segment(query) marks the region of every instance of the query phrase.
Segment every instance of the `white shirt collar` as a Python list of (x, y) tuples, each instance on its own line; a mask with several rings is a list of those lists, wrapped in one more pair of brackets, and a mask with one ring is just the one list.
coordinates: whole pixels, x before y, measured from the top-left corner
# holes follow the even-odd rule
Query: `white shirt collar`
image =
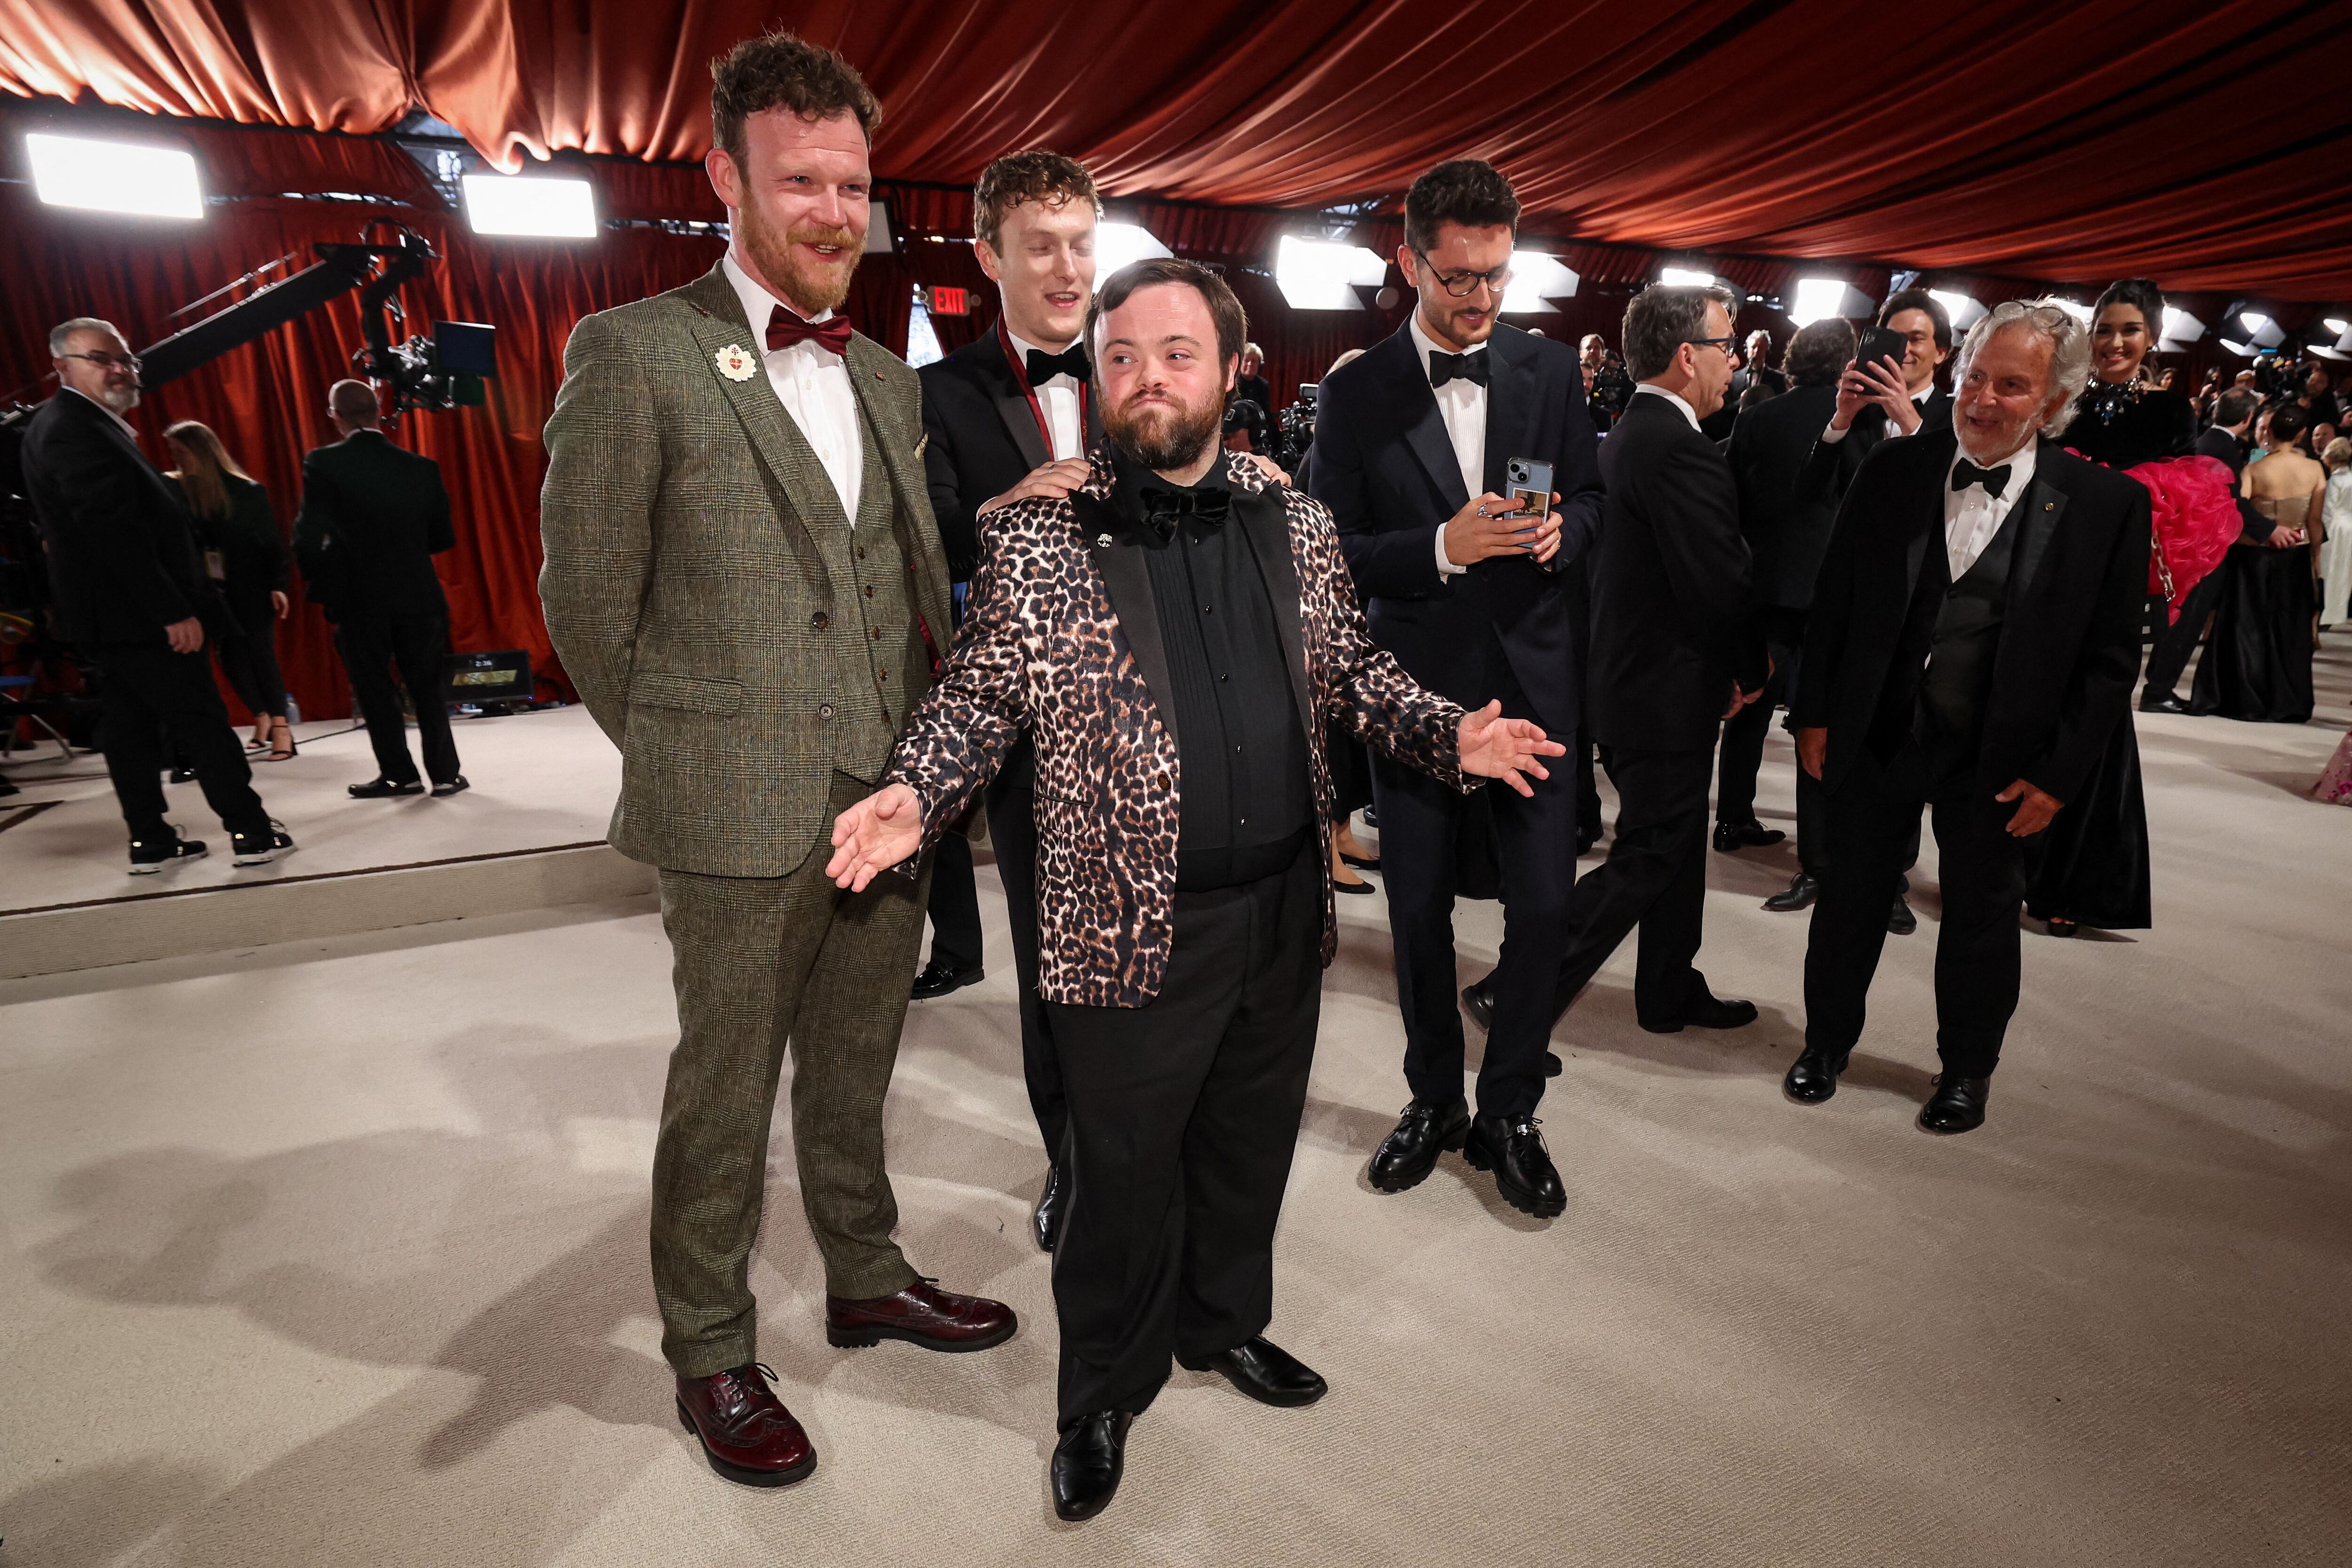
[[(773, 309), (779, 306), (796, 315), (801, 314), (796, 308), (772, 295), (740, 265), (730, 247), (722, 258), (722, 272), (737, 294), (748, 323), (760, 349), (764, 351), (766, 329)], [(817, 316), (806, 319), (816, 324), (830, 320), (835, 312), (829, 309)]]
[[(1997, 463), (1979, 466), (1992, 468), (2008, 467), (2011, 472), (1999, 502), (2003, 506), (2014, 504), (2031, 485), (2037, 464), (2039, 438), (2037, 434), (2015, 453)], [(1946, 473), (1946, 491), (1949, 495), (1949, 479), (1961, 460), (1974, 461), (1956, 444), (1955, 456)]]
[(1937, 389), (1936, 384), (1931, 376), (1930, 381), (1921, 389), (1911, 395), (1911, 400), (1916, 405), (1924, 406), (1928, 400), (1932, 398)]
[[(1022, 337), (1012, 330), (1008, 324), (1004, 330), (1007, 338), (1013, 346), (1016, 360), (1024, 366), (1025, 375), (1026, 356), (1032, 353), (1052, 354), (1058, 352), (1066, 352), (1067, 344), (1064, 351), (1047, 351)], [(1066, 377), (1066, 372), (1052, 379), (1060, 380)]]
[[(1425, 380), (1431, 370), (1430, 355), (1441, 353), (1451, 354), (1454, 352), (1437, 343), (1423, 328), (1417, 304), (1409, 317), (1409, 329), (1417, 352)], [(1485, 352), (1490, 339), (1463, 351), (1465, 354)], [(1475, 386), (1475, 383), (1466, 384)]]
[(1640, 382), (1635, 384), (1635, 393), (1646, 393), (1667, 400), (1680, 412), (1695, 431), (1700, 429), (1700, 422), (1692, 405), (1678, 395), (1651, 382)]
[(79, 391), (79, 389), (61, 384), (60, 390), (71, 393), (96, 406), (116, 424), (136, 443), (137, 436), (135, 428), (117, 412), (101, 401)]

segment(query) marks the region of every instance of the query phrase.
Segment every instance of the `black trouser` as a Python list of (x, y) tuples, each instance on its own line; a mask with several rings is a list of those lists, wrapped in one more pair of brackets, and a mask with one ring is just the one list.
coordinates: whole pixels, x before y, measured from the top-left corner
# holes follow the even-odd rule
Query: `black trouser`
[[(404, 686), (415, 717), (426, 774), (436, 784), (453, 781), (460, 771), (443, 691), (443, 665), (447, 647), (446, 615), (434, 612), (408, 615), (355, 612), (346, 614), (336, 628), (336, 639), (373, 748), (380, 776), (399, 783), (416, 782), (418, 773), (406, 744), (399, 694)], [(400, 682), (396, 687), (391, 670), (396, 664)]]
[(234, 583), (224, 589), (224, 597), (240, 629), (236, 637), (221, 638), (218, 651), (223, 670), (240, 700), (255, 714), (283, 718), (288, 714), (285, 686), (275, 647), (276, 609), (266, 584), (257, 588)]
[(133, 840), (149, 841), (170, 837), (161, 773), (174, 754), (194, 770), (207, 804), (230, 832), (267, 836), (270, 819), (251, 784), (251, 769), (233, 730), (205, 651), (176, 655), (164, 647), (119, 646), (99, 649), (92, 660), (104, 681), (100, 741), (115, 792)]
[(1013, 956), (1018, 997), (1024, 1082), (1048, 1159), (1059, 1162), (1066, 1130), (1066, 1113), (1062, 1070), (1055, 1047), (1046, 1010), (1038, 992), (1038, 933), (1035, 873), (1036, 835), (1034, 808), (1034, 752), (1026, 734), (1015, 742), (986, 794), (991, 845), (1007, 904), (1008, 931)]
[(1772, 717), (1789, 691), (1803, 641), (1805, 612), (1769, 605), (1759, 615), (1773, 668), (1759, 699), (1743, 708), (1725, 723), (1720, 740), (1716, 821), (1724, 824), (1745, 824), (1756, 820), (1754, 804), (1762, 752)]
[(2178, 695), (2177, 685), (2202, 635), (2207, 619), (2218, 606), (2227, 577), (2235, 563), (2234, 549), (2184, 596), (2180, 616), (2158, 639), (2147, 659), (2141, 695)]
[(1693, 965), (1702, 937), (1707, 832), (1707, 793), (1713, 756), (1710, 751), (1646, 751), (1608, 747), (1601, 758), (1621, 800), (1614, 838), (1605, 862), (1578, 880), (1568, 905), (1566, 936), (1556, 968), (1553, 1016), (1562, 1015), (1630, 931), (1640, 926), (1635, 980), (1636, 1014), (1646, 1022), (1676, 1017), (1703, 982)]
[(1597, 787), (1596, 770), (1596, 746), (1588, 729), (1580, 721), (1572, 752), (1578, 837), (1596, 841), (1603, 835), (1602, 803)]
[[(1498, 784), (1488, 788), (1500, 862), (1505, 938), (1492, 983), (1493, 1012), (1475, 1096), (1482, 1114), (1512, 1117), (1532, 1113), (1545, 1091), (1544, 1057), (1553, 1020), (1552, 975), (1567, 929), (1566, 919), (1576, 874), (1576, 798), (1569, 771), (1554, 768), (1547, 779), (1529, 778), (1532, 798)], [(1391, 927), (1394, 970), (1406, 1035), (1405, 1075), (1414, 1098), (1448, 1106), (1461, 1098), (1465, 1052), (1457, 994), (1454, 921), (1459, 819), (1473, 799), (1375, 749), (1371, 758), (1383, 882)], [(1537, 718), (1514, 686), (1498, 695), (1506, 718)]]
[(1146, 1409), (1169, 1373), (1171, 1356), (1193, 1368), (1264, 1331), (1272, 1318), (1272, 1245), (1304, 1109), (1319, 1014), (1322, 894), (1318, 840), (1311, 837), (1286, 871), (1238, 887), (1174, 895), (1172, 949), (1160, 992), (1146, 1007), (1125, 1009), (1045, 1003), (1068, 1094), (1068, 1131), (1063, 1152), (1070, 1205), (1054, 1256), (1053, 1286), (1060, 1328), (1059, 1422), (1065, 1428), (1096, 1411)]
[(1934, 969), (1938, 1053), (1947, 1071), (1959, 1077), (1987, 1077), (1993, 1071), (2020, 988), (2021, 942), (2018, 917), (2024, 895), (2023, 843), (2005, 831), (2013, 805), (1996, 803), (1972, 781), (1928, 798), (1912, 752), (1887, 768), (1863, 755), (1829, 801), (1831, 858), (1811, 917), (1804, 975), (1808, 1047), (1839, 1053), (1851, 1051), (1864, 1028), (1866, 995), (1885, 941), (1887, 910), (1902, 876), (1906, 851), (1915, 853), (1923, 803), (1928, 807), (1938, 848), (1941, 915)]
[(940, 838), (936, 851), (927, 913), (933, 930), (929, 960), (960, 969), (980, 965), (983, 949), (971, 842), (960, 832), (950, 830)]

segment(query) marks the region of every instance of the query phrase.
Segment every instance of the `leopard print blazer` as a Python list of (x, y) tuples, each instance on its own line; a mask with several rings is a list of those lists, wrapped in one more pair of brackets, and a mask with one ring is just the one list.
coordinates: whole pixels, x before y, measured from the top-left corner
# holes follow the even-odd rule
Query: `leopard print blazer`
[[(902, 734), (883, 783), (905, 783), (921, 801), (925, 850), (961, 816), (1024, 727), (1034, 742), (1040, 987), (1045, 998), (1074, 1005), (1142, 1007), (1162, 985), (1171, 942), (1181, 788), (1177, 747), (1132, 653), (1071, 500), (1031, 498), (983, 519), (984, 543), (958, 645)], [(1420, 687), (1369, 637), (1328, 510), (1301, 491), (1278, 487), (1300, 593), (1301, 640), (1317, 714), (1335, 717), (1363, 741), (1467, 794), (1481, 784), (1459, 772), (1458, 727), (1464, 710)], [(1306, 734), (1325, 869), (1321, 962), (1330, 963), (1338, 940), (1328, 880), (1331, 785), (1322, 724)], [(1271, 483), (1244, 456), (1231, 455), (1223, 477), (1235, 491), (1262, 495)], [(1084, 493), (1107, 502), (1114, 479), (1107, 449), (1097, 449)]]

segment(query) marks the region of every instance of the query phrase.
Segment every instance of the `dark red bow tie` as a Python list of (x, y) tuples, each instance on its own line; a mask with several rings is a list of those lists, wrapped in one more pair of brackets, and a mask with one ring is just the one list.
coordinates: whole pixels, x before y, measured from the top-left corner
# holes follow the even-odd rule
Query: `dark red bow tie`
[(804, 342), (812, 342), (837, 355), (845, 354), (854, 330), (849, 320), (838, 311), (823, 323), (814, 323), (779, 305), (774, 308), (766, 329), (766, 346), (771, 353)]

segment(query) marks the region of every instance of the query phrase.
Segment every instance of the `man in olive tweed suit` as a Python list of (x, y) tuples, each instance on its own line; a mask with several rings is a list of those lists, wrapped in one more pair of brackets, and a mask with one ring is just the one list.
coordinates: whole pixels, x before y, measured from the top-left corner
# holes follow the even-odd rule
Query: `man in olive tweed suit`
[(681, 1414), (722, 1476), (770, 1486), (806, 1475), (814, 1453), (759, 1368), (748, 1260), (761, 1215), (770, 1125), (784, 1050), (793, 1055), (792, 1127), (803, 1206), (826, 1267), (828, 1338), (838, 1346), (898, 1338), (939, 1350), (982, 1349), (1014, 1331), (1009, 1308), (934, 1289), (892, 1240), (898, 1214), (884, 1162), (882, 1116), (924, 919), (924, 879), (901, 876), (846, 895), (824, 876), (831, 822), (881, 779), (897, 731), (930, 684), (931, 652), (950, 626), (947, 572), (927, 497), (917, 374), (836, 314), (866, 237), (872, 94), (839, 58), (780, 33), (743, 44), (715, 67), (713, 183), (730, 210), (733, 239), (723, 261), (693, 285), (583, 320), (567, 345), (565, 379), (548, 426), (542, 593), (551, 636), (583, 699), (625, 759), (610, 841), (626, 856), (657, 866), (680, 1017), (654, 1163), (652, 1266)]

